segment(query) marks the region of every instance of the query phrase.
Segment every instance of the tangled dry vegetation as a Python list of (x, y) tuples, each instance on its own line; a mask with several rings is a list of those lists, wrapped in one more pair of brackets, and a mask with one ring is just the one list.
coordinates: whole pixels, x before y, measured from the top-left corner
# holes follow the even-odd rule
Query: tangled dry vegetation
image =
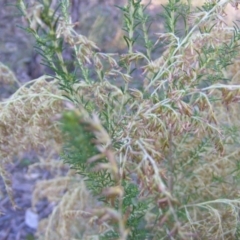
[[(238, 1), (207, 1), (199, 10), (175, 0), (170, 0), (165, 8), (166, 33), (158, 34), (158, 41), (154, 44), (148, 36), (148, 19), (140, 1), (129, 0), (125, 7), (120, 7), (124, 17), (125, 40), (127, 47), (126, 53), (122, 55), (103, 53), (96, 44), (74, 30), (75, 25), (68, 14), (69, 1), (65, 0), (60, 3), (61, 13), (54, 10), (56, 2), (36, 3), (28, 9), (23, 1), (19, 1), (19, 7), (28, 26), (26, 30), (35, 37), (38, 51), (42, 54), (44, 62), (55, 74), (51, 77), (43, 76), (22, 86), (8, 99), (2, 100), (0, 117), (1, 161), (0, 170), (10, 197), (13, 202), (10, 179), (5, 170), (4, 165), (10, 162), (12, 157), (32, 147), (41, 154), (43, 151), (49, 153), (47, 160), (31, 166), (29, 171), (40, 165), (58, 169), (62, 167), (63, 161), (71, 167), (67, 173), (59, 172), (54, 179), (37, 182), (33, 196), (33, 207), (39, 199), (46, 197), (57, 204), (51, 215), (40, 223), (38, 230), (38, 239), (219, 239), (239, 239), (239, 181), (240, 177), (239, 150), (239, 100), (240, 94), (239, 79), (239, 48), (240, 34), (237, 24), (232, 27), (226, 26), (224, 8), (230, 3), (234, 8), (238, 8)], [(5, 83), (12, 82), (19, 84), (15, 77), (7, 67), (1, 65), (1, 79)], [(146, 48), (144, 52), (135, 52), (136, 28), (141, 28), (142, 40)], [(160, 58), (153, 60), (152, 53), (159, 42), (166, 43), (166, 50)], [(74, 52), (75, 60), (69, 65), (64, 59), (63, 51), (68, 48)], [(176, 28), (176, 20), (182, 16), (186, 21), (185, 30), (179, 34)], [(130, 88), (130, 82), (134, 79), (139, 81), (139, 88)], [(133, 69), (140, 69), (143, 73), (135, 74)], [(57, 152), (60, 156), (60, 160), (53, 157)], [(122, 86), (118, 88), (118, 81), (122, 81)]]

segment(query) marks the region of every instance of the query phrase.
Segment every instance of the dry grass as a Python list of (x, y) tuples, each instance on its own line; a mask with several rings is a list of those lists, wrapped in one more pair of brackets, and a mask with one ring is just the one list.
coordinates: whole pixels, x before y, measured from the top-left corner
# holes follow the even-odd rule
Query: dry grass
[[(0, 117), (1, 129), (0, 137), (2, 144), (0, 150), (3, 163), (11, 161), (10, 157), (30, 147), (56, 153), (62, 147), (61, 157), (74, 168), (65, 175), (61, 173), (53, 179), (38, 183), (34, 192), (33, 205), (42, 197), (46, 197), (57, 204), (50, 217), (40, 224), (38, 234), (44, 239), (230, 239), (236, 239), (239, 226), (239, 128), (238, 114), (240, 89), (238, 79), (238, 61), (239, 30), (226, 26), (224, 21), (226, 1), (221, 1), (208, 10), (199, 11), (195, 10), (188, 14), (188, 30), (181, 40), (175, 32), (174, 13), (167, 17), (170, 32), (158, 34), (158, 42), (166, 42), (167, 49), (160, 58), (153, 60), (149, 46), (144, 52), (135, 51), (134, 39), (136, 22), (144, 16), (141, 7), (128, 0), (128, 8), (124, 9), (126, 34), (128, 48), (125, 54), (119, 55), (101, 52), (96, 43), (76, 31), (68, 12), (68, 1), (62, 3), (62, 14), (54, 29), (54, 20), (50, 22), (42, 19), (40, 3), (29, 9), (20, 0), (22, 11), (33, 35), (37, 40), (47, 63), (55, 72), (55, 77), (50, 79), (45, 76), (23, 85), (8, 99), (1, 103), (2, 112)], [(71, 69), (65, 62), (59, 39), (74, 52), (75, 60), (73, 64), (76, 71), (72, 74)], [(58, 168), (63, 165), (50, 157), (48, 161), (44, 161), (40, 164)], [(11, 197), (11, 187), (2, 163), (0, 171)], [(40, 31), (36, 32), (38, 26), (51, 34), (52, 45), (44, 39)], [(142, 26), (143, 40), (147, 46), (146, 22), (142, 19), (138, 25)], [(139, 88), (128, 88), (134, 77), (139, 83)], [(46, 16), (54, 18), (51, 7), (47, 7)], [(144, 72), (138, 75), (131, 74), (135, 67)], [(118, 87), (113, 81), (121, 81), (123, 88)], [(10, 72), (6, 75), (18, 82)], [(10, 70), (2, 66), (5, 72)], [(226, 77), (231, 78), (226, 83)]]

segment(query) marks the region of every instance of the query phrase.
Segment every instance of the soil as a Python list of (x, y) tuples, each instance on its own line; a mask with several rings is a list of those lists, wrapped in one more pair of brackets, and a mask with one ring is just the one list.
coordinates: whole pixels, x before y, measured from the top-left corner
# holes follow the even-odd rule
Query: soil
[[(8, 167), (8, 171), (11, 176), (14, 195), (14, 199), (17, 206), (17, 210), (13, 208), (8, 196), (7, 195), (2, 181), (0, 181), (0, 189), (2, 189), (2, 195), (0, 199), (0, 210), (2, 213), (0, 217), (0, 240), (28, 240), (35, 239), (34, 236), (36, 229), (38, 221), (48, 216), (52, 212), (53, 205), (43, 198), (36, 206), (36, 211), (32, 210), (31, 203), (31, 198), (33, 189), (36, 182), (43, 179), (47, 179), (51, 176), (49, 172), (45, 170), (39, 170), (33, 174), (27, 174), (27, 165), (38, 160), (29, 154), (28, 153), (28, 158), (24, 158), (18, 161), (13, 165)], [(31, 157), (31, 161), (29, 160)]]

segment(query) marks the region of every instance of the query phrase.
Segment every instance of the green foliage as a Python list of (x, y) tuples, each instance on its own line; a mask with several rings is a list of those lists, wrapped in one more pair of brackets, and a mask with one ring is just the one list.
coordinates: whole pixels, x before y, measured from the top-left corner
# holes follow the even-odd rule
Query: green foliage
[[(150, 228), (146, 228), (146, 220), (144, 220), (144, 217), (149, 208), (150, 203), (151, 205), (151, 200), (140, 200), (139, 197), (139, 191), (137, 186), (133, 184), (126, 182), (124, 182), (123, 185), (125, 194), (123, 200), (123, 212), (129, 215), (126, 225), (130, 231), (130, 233), (128, 237), (129, 240), (139, 239), (140, 240), (149, 239), (152, 237), (152, 233)], [(120, 234), (116, 234), (116, 231), (108, 231), (103, 237), (99, 238), (103, 240), (112, 239), (118, 239)], [(118, 206), (118, 203), (116, 203), (115, 207), (117, 210)]]
[(152, 234), (150, 230), (146, 228), (146, 220), (144, 220), (144, 217), (151, 203), (151, 199), (146, 200), (148, 199), (143, 200), (139, 199), (139, 191), (137, 186), (133, 184), (129, 183), (123, 183), (125, 195), (123, 201), (123, 212), (127, 212), (130, 211), (130, 215), (128, 218), (126, 226), (130, 229), (129, 239), (131, 240), (138, 239), (148, 239), (151, 235)]
[[(94, 166), (96, 166), (96, 163), (88, 163), (87, 160), (92, 157), (100, 153), (99, 152), (94, 143), (94, 139), (96, 140), (93, 134), (90, 130), (90, 126), (77, 114), (73, 111), (68, 111), (63, 114), (62, 121), (62, 130), (65, 144), (63, 145), (62, 159), (67, 163), (81, 175), (84, 176), (88, 187), (95, 195), (100, 194), (105, 187), (113, 186), (113, 181), (110, 174), (106, 170), (98, 171), (93, 171)], [(100, 159), (98, 162), (107, 162)]]
[[(85, 235), (90, 238), (97, 235), (97, 239), (143, 240), (148, 239), (221, 239), (232, 239), (238, 227), (239, 195), (238, 191), (239, 173), (238, 152), (239, 142), (238, 125), (238, 108), (234, 104), (239, 101), (240, 88), (226, 72), (239, 55), (239, 30), (237, 26), (230, 30), (222, 26), (225, 3), (217, 1), (208, 1), (200, 8), (193, 10), (189, 0), (187, 5), (179, 0), (170, 0), (163, 8), (165, 23), (165, 32), (158, 35), (158, 39), (155, 43), (149, 36), (149, 18), (140, 0), (128, 0), (126, 6), (119, 6), (124, 20), (124, 39), (127, 46), (126, 53), (119, 56), (115, 54), (101, 53), (96, 44), (76, 32), (69, 13), (70, 2), (65, 0), (60, 3), (61, 10), (53, 13), (50, 8), (51, 4), (44, 4), (40, 17), (45, 25), (36, 29), (32, 28), (32, 19), (28, 18), (29, 27), (25, 29), (33, 34), (44, 63), (53, 71), (53, 77), (58, 80), (58, 85), (67, 103), (60, 122), (63, 139), (62, 159), (82, 177), (87, 188), (96, 201), (93, 209), (72, 209), (77, 216), (87, 215), (86, 220), (93, 225), (93, 230)], [(166, 44), (166, 50), (160, 58), (153, 60), (154, 49), (160, 42)], [(74, 60), (70, 65), (64, 60), (64, 51), (67, 47), (74, 52)], [(143, 40), (144, 51), (140, 53), (136, 47), (137, 39)], [(136, 79), (140, 82), (138, 88), (129, 88), (132, 79)], [(28, 17), (25, 7), (21, 7), (22, 12)], [(184, 28), (177, 24), (181, 18)], [(227, 116), (232, 106), (231, 119)], [(74, 202), (71, 198), (65, 208)], [(112, 82), (121, 81), (120, 87)], [(61, 211), (65, 210), (60, 201)], [(78, 201), (74, 198), (76, 206)]]
[[(107, 203), (106, 198), (101, 196), (101, 194), (105, 188), (113, 186), (115, 185), (110, 173), (105, 170), (99, 171), (93, 171), (93, 167), (97, 164), (89, 164), (86, 160), (99, 153), (94, 144), (94, 137), (87, 123), (82, 120), (77, 113), (73, 111), (69, 111), (64, 113), (61, 121), (64, 140), (65, 144), (63, 148), (62, 158), (81, 175), (85, 177), (86, 184), (89, 190), (91, 190), (94, 195), (98, 196), (98, 199)], [(128, 182), (123, 182), (124, 196), (122, 206), (123, 213), (129, 215), (126, 225), (130, 230), (131, 232), (129, 239), (145, 239), (150, 233), (150, 231), (144, 227), (145, 222), (144, 219), (145, 214), (149, 207), (150, 200), (138, 200), (139, 191), (137, 186)], [(113, 239), (120, 236), (114, 231), (109, 231), (100, 239)], [(117, 210), (119, 207), (119, 202), (117, 199), (114, 204)], [(102, 160), (101, 162), (107, 162)]]
[(73, 112), (69, 111), (63, 114), (62, 123), (62, 131), (64, 135), (64, 139), (66, 139), (66, 145), (63, 149), (65, 157), (70, 165), (77, 169), (83, 167), (85, 170), (87, 162), (85, 161), (91, 157), (97, 154), (98, 154), (98, 152), (94, 144), (94, 136), (87, 128), (87, 124), (82, 121), (81, 120), (78, 115)]
[(28, 234), (26, 237), (26, 240), (35, 240), (35, 238), (32, 234)]

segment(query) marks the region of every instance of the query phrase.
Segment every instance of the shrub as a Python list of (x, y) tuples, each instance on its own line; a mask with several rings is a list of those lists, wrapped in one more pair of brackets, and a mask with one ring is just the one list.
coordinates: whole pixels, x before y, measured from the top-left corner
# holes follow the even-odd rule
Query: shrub
[[(238, 1), (207, 1), (201, 8), (193, 8), (190, 3), (183, 3), (178, 0), (170, 0), (163, 8), (166, 32), (159, 34), (156, 42), (150, 39), (148, 31), (151, 20), (140, 1), (128, 0), (126, 6), (118, 6), (123, 15), (126, 47), (126, 52), (120, 55), (101, 52), (96, 44), (74, 30), (76, 24), (71, 22), (69, 11), (70, 1), (64, 0), (60, 1), (59, 6), (61, 10), (50, 1), (39, 2), (29, 9), (22, 0), (18, 0), (18, 5), (28, 25), (25, 29), (35, 37), (37, 51), (42, 55), (43, 63), (53, 72), (51, 77), (45, 76), (23, 86), (9, 99), (2, 102), (1, 131), (5, 141), (1, 150), (2, 156), (10, 157), (7, 153), (16, 153), (29, 146), (24, 137), (16, 151), (12, 151), (14, 142), (20, 136), (31, 136), (31, 141), (36, 149), (42, 144), (47, 152), (50, 146), (62, 146), (59, 157), (72, 168), (66, 175), (60, 174), (53, 179), (37, 184), (34, 194), (33, 203), (45, 196), (57, 204), (50, 217), (41, 222), (38, 230), (39, 238), (48, 239), (217, 239), (238, 239), (239, 221), (239, 136), (238, 107), (240, 88), (238, 82), (238, 73), (233, 72), (237, 65), (240, 34), (237, 24), (232, 27), (226, 26), (224, 20), (224, 9), (229, 2), (237, 9)], [(64, 60), (64, 51), (71, 51), (75, 54), (72, 63)], [(1, 173), (11, 196), (10, 184), (2, 163)], [(155, 58), (155, 49), (164, 44), (166, 50), (159, 58)], [(179, 30), (176, 23), (181, 18), (185, 28)], [(52, 159), (51, 165), (58, 167), (62, 164)], [(131, 87), (131, 81), (138, 82), (138, 88)], [(137, 51), (141, 43), (143, 50)], [(10, 117), (15, 113), (16, 119)]]

